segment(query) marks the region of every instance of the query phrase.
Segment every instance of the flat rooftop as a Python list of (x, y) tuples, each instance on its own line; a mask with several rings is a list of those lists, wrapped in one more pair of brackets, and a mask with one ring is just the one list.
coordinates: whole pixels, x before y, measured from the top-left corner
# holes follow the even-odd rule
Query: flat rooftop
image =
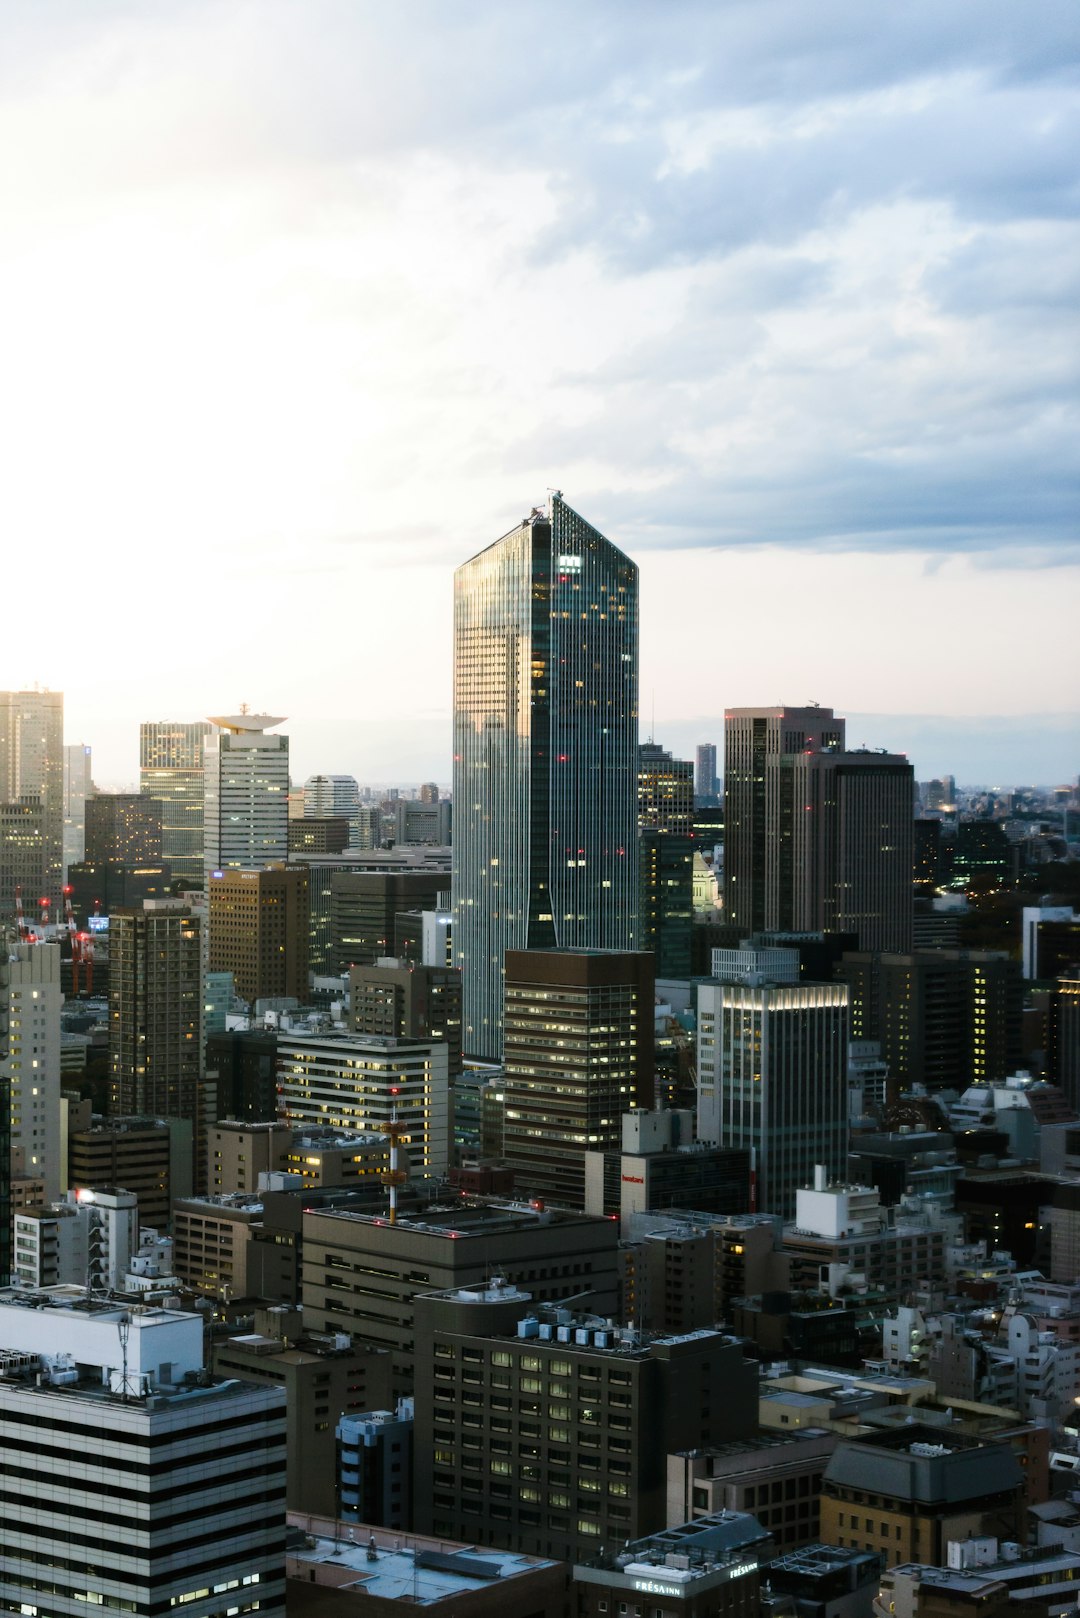
[(513, 1577), (557, 1566), (554, 1562), (499, 1550), (471, 1547), (440, 1551), (382, 1543), (376, 1545), (376, 1561), (368, 1560), (368, 1531), (357, 1527), (355, 1540), (315, 1537), (312, 1545), (288, 1548), (286, 1573), (307, 1579), (314, 1571), (315, 1582), (386, 1600), (398, 1600), (420, 1606), (437, 1604)]
[[(557, 1224), (614, 1225), (611, 1220), (570, 1210), (531, 1207), (528, 1203), (496, 1204), (464, 1204), (452, 1207), (430, 1207), (420, 1216), (398, 1213), (395, 1230), (457, 1239), (475, 1236), (486, 1237), (504, 1232), (511, 1233), (529, 1227)], [(386, 1213), (374, 1214), (351, 1209), (320, 1208), (313, 1210), (324, 1216), (375, 1226), (387, 1226)]]

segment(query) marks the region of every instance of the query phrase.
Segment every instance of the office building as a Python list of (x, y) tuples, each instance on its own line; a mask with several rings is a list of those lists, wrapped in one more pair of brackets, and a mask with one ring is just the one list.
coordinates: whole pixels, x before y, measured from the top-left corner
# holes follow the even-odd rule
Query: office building
[(352, 966), (368, 965), (395, 952), (395, 916), (413, 908), (434, 909), (446, 883), (445, 871), (434, 868), (420, 870), (400, 869), (353, 871), (340, 869), (330, 873), (330, 969), (336, 975), (345, 974)]
[(216, 1117), (222, 1119), (267, 1122), (274, 1120), (277, 1112), (276, 1067), (277, 1035), (275, 1029), (258, 1028), (250, 1030), (230, 1030), (208, 1036), (206, 1040), (206, 1064), (208, 1080), (213, 1080), (216, 1094)]
[(46, 1200), (58, 1197), (64, 1176), (61, 1160), (61, 1111), (60, 1016), (63, 999), (60, 986), (60, 947), (53, 943), (1, 945), (6, 955), (0, 986), (7, 1020), (7, 1054), (0, 1065), (8, 1097), (10, 1171), (17, 1177), (41, 1178)]
[(208, 963), (210, 971), (232, 973), (236, 994), (253, 1007), (259, 1000), (291, 997), (303, 1004), (310, 1000), (310, 960), (309, 877), (306, 869), (275, 865), (265, 869), (221, 869), (210, 872), (207, 889), (209, 938)]
[(344, 853), (349, 846), (350, 822), (344, 816), (314, 818), (290, 817), (288, 824), (288, 846), (290, 859), (296, 855), (308, 854), (325, 856)]
[(604, 1549), (572, 1569), (572, 1591), (576, 1618), (604, 1618), (604, 1614), (651, 1611), (671, 1618), (759, 1618), (762, 1591), (771, 1566), (773, 1539), (754, 1516), (725, 1511), (714, 1517), (701, 1516), (630, 1543)]
[(283, 1116), (296, 1129), (319, 1125), (361, 1133), (384, 1133), (394, 1119), (403, 1127), (400, 1137), (405, 1158), (402, 1167), (418, 1177), (442, 1177), (448, 1168), (450, 1132), (450, 1089), (448, 1071), (448, 1048), (445, 1041), (328, 1033), (305, 1035), (283, 1032), (278, 1035), (277, 1057), (279, 1105)]
[[(35, 924), (39, 917), (39, 900), (50, 898), (45, 885), (46, 853), (45, 815), (41, 801), (35, 798), (12, 802), (0, 802), (0, 923), (14, 923), (20, 896), (26, 923)], [(53, 897), (43, 911), (47, 920), (55, 919), (58, 897)]]
[(845, 984), (703, 984), (698, 990), (698, 1137), (724, 1146), (749, 1148), (754, 1152), (756, 1208), (788, 1220), (794, 1216), (797, 1189), (812, 1183), (815, 1164), (824, 1164), (830, 1179), (840, 1179), (845, 1169), (848, 1131), (847, 1061), (848, 991)]
[(83, 861), (85, 855), (85, 807), (87, 799), (93, 795), (94, 789), (92, 778), (92, 752), (89, 745), (81, 743), (63, 746), (63, 853), (64, 881), (69, 865)]
[(68, 867), (68, 893), (77, 927), (84, 930), (120, 908), (140, 908), (146, 900), (167, 899), (172, 895), (173, 873), (169, 865), (159, 860), (134, 866), (111, 862), (103, 863), (78, 862)]
[(374, 1410), (340, 1419), (336, 1430), (338, 1463), (337, 1514), (342, 1520), (393, 1529), (411, 1529), (412, 1522), (413, 1400), (405, 1398), (398, 1400), (394, 1410)]
[(204, 801), (203, 748), (212, 728), (208, 722), (155, 721), (140, 724), (140, 793), (159, 803), (162, 835), (161, 857), (170, 867), (175, 878), (187, 887), (202, 888), (204, 877), (203, 855)]
[(290, 1126), (283, 1121), (249, 1122), (220, 1118), (207, 1130), (207, 1189), (209, 1194), (242, 1193), (254, 1196), (259, 1192), (261, 1176), (286, 1169), (294, 1133)]
[(963, 1090), (972, 1082), (1001, 1083), (1019, 1067), (1022, 1054), (1022, 984), (1020, 963), (997, 951), (937, 949), (900, 954), (847, 951), (835, 971), (851, 990), (852, 1038), (878, 1041), (892, 1081), (904, 1088), (920, 1083), (933, 1091), (952, 1088)]
[(810, 707), (735, 708), (725, 713), (724, 812), (725, 819), (724, 920), (747, 934), (786, 925), (777, 919), (781, 903), (792, 888), (790, 824), (784, 815), (791, 813), (790, 781), (786, 793), (782, 786), (783, 760), (794, 755), (844, 749), (845, 721), (828, 708)]
[(612, 1326), (597, 1316), (575, 1316), (571, 1309), (536, 1312), (530, 1292), (495, 1284), (481, 1290), (456, 1288), (425, 1293), (415, 1299), (416, 1374), (415, 1395), (415, 1510), (419, 1531), (512, 1545), (530, 1553), (548, 1552), (566, 1561), (583, 1561), (598, 1550), (663, 1529), (666, 1515), (665, 1455), (672, 1450), (748, 1436), (756, 1426), (754, 1367), (734, 1341), (713, 1330), (664, 1339)]
[(40, 812), (40, 865), (26, 891), (26, 897), (47, 896), (53, 906), (58, 905), (62, 883), (64, 806), (63, 693), (44, 690), (0, 692), (0, 805), (35, 804)]
[(594, 1214), (619, 1214), (625, 1235), (635, 1213), (676, 1208), (732, 1213), (748, 1211), (750, 1192), (750, 1155), (747, 1150), (718, 1148), (693, 1141), (693, 1114), (676, 1110), (647, 1110), (643, 1108), (622, 1115), (620, 1149), (607, 1151), (589, 1150), (585, 1159), (585, 1211)]
[(85, 806), (85, 861), (92, 864), (117, 863), (129, 867), (161, 863), (163, 859), (162, 842), (161, 807), (159, 800), (139, 794), (99, 793), (88, 799)]
[(821, 1482), (827, 1462), (840, 1439), (837, 1434), (819, 1429), (780, 1434), (761, 1431), (749, 1438), (707, 1448), (699, 1447), (667, 1455), (668, 1497), (667, 1520), (707, 1518), (719, 1512), (753, 1513), (781, 1552), (816, 1540), (820, 1532), (820, 1502)]
[(254, 1310), (254, 1330), (220, 1340), (212, 1347), (212, 1363), (215, 1373), (257, 1385), (282, 1387), (286, 1393), (287, 1508), (310, 1515), (335, 1516), (337, 1509), (336, 1427), (342, 1418), (353, 1420), (389, 1400), (390, 1360), (388, 1353), (330, 1335), (305, 1331), (300, 1310), (279, 1306)]
[(586, 1152), (620, 1149), (623, 1114), (638, 1106), (651, 1107), (653, 1098), (653, 958), (646, 952), (529, 950), (507, 952), (506, 963), (504, 1155), (514, 1167), (518, 1190), (584, 1208)]
[(353, 967), (349, 974), (349, 1024), (354, 1033), (396, 1037), (441, 1040), (447, 1044), (449, 1077), (452, 1085), (462, 1072), (461, 1029), (461, 977), (456, 968), (409, 963), (389, 956), (370, 966)]
[[(360, 808), (359, 789), (356, 779), (349, 775), (319, 775), (308, 777), (303, 786), (303, 819), (345, 818), (353, 834), (357, 828)], [(359, 846), (355, 835), (349, 835), (349, 845)]]
[(141, 910), (121, 910), (112, 915), (110, 929), (109, 1058), (110, 1110), (114, 1115), (150, 1114), (194, 1120), (200, 1107), (200, 1081), (203, 1069), (202, 920), (180, 901), (148, 901)]
[(331, 1207), (315, 1207), (303, 1216), (303, 1304), (305, 1321), (315, 1331), (347, 1333), (392, 1351), (395, 1369), (394, 1397), (412, 1392), (415, 1367), (415, 1304), (418, 1294), (449, 1287), (484, 1287), (492, 1274), (505, 1275), (509, 1284), (528, 1285), (537, 1303), (584, 1294), (598, 1314), (614, 1314), (618, 1304), (617, 1256), (619, 1229), (611, 1220), (520, 1205), (463, 1201), (458, 1207), (403, 1214), (391, 1225), (384, 1215)]
[(7, 1075), (7, 1061), (9, 1049), (9, 1013), (7, 948), (0, 946), (0, 1278), (5, 1280), (11, 1275), (11, 1218), (13, 1205), (10, 1151), (10, 1128), (11, 1124), (10, 1085)]
[(146, 1617), (186, 1606), (207, 1618), (284, 1617), (285, 1503), (285, 1429), (283, 1393), (234, 1380), (220, 1381), (204, 1373), (202, 1317), (159, 1308), (110, 1305), (71, 1287), (51, 1291), (0, 1294), (0, 1344), (6, 1368), (0, 1384), (0, 1457), (8, 1487), (0, 1600), (7, 1612), (67, 1613), (85, 1605)]
[(639, 839), (641, 880), (640, 913), (642, 947), (654, 952), (657, 977), (684, 979), (691, 974), (691, 932), (693, 921), (693, 820), (694, 808), (693, 767), (650, 741), (639, 748)]
[(399, 799), (394, 806), (392, 835), (395, 846), (433, 846), (450, 847), (452, 838), (452, 802), (448, 799), (425, 802)]
[(76, 1192), (120, 1186), (134, 1194), (138, 1201), (139, 1225), (165, 1231), (170, 1225), (172, 1198), (191, 1195), (193, 1125), (188, 1121), (140, 1117), (124, 1118), (116, 1117), (71, 1130), (68, 1145), (69, 1152), (68, 1181)]
[(284, 719), (245, 713), (211, 718), (215, 729), (203, 741), (204, 800), (204, 836), (203, 884), (208, 887), (210, 873), (217, 869), (256, 869), (288, 859), (289, 740), (287, 736), (267, 734)]
[(698, 744), (696, 751), (694, 782), (694, 794), (696, 799), (705, 801), (714, 800), (718, 797), (720, 785), (717, 775), (717, 749), (714, 743)]
[(1059, 906), (1024, 906), (1022, 913), (1022, 947), (1023, 975), (1026, 981), (1052, 980), (1062, 974), (1075, 975), (1080, 968), (1080, 911), (1074, 911), (1071, 905)]
[(1047, 1023), (1047, 1075), (1061, 1090), (1071, 1108), (1080, 1114), (1080, 971), (1059, 978), (1049, 1000)]
[(823, 751), (788, 754), (778, 761), (779, 825), (766, 844), (766, 861), (778, 860), (775, 885), (766, 889), (770, 897), (767, 927), (798, 932), (856, 933), (860, 949), (903, 951), (911, 947), (913, 907), (913, 769), (904, 757), (862, 749), (858, 751)]
[(987, 1534), (1018, 1542), (1023, 1539), (1023, 1476), (1015, 1455), (1007, 1443), (983, 1442), (950, 1428), (913, 1422), (893, 1430), (840, 1441), (824, 1472), (821, 1512), (821, 1537), (831, 1545), (877, 1552), (889, 1568), (919, 1556), (935, 1564), (944, 1564), (949, 1541)]
[(509, 533), (459, 568), (455, 576), (454, 800), (459, 824), (453, 847), (454, 962), (463, 970), (464, 1048), (469, 1056), (498, 1060), (502, 1056), (503, 972), (507, 950), (631, 950), (638, 947), (637, 760), (638, 577), (636, 565), (555, 495)]

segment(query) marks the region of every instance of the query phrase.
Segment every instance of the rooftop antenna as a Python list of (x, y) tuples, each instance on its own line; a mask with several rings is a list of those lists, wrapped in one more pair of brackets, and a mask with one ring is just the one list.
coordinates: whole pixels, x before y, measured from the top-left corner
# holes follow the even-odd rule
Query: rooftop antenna
[(125, 1312), (117, 1322), (117, 1328), (121, 1346), (122, 1362), (122, 1375), (121, 1398), (126, 1404), (128, 1397), (128, 1348), (130, 1329), (130, 1318)]

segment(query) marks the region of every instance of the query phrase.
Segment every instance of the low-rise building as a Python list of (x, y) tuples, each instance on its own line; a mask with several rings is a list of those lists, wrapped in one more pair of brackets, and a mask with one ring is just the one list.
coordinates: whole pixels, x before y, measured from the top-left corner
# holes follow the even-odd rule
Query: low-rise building
[(758, 1618), (760, 1591), (772, 1548), (771, 1537), (753, 1515), (725, 1511), (715, 1515), (698, 1518), (608, 1550), (573, 1567), (571, 1609), (576, 1618), (603, 1618), (603, 1614), (652, 1611), (668, 1618)]
[(389, 1528), (410, 1529), (412, 1525), (412, 1476), (414, 1405), (412, 1398), (402, 1398), (393, 1410), (372, 1410), (354, 1415), (343, 1415), (337, 1425), (337, 1473), (338, 1515), (344, 1520)]
[(807, 1427), (792, 1433), (761, 1433), (746, 1439), (669, 1454), (667, 1460), (667, 1521), (713, 1516), (722, 1511), (753, 1514), (772, 1537), (779, 1552), (813, 1541), (820, 1537), (820, 1489), (825, 1467), (839, 1440), (838, 1433)]

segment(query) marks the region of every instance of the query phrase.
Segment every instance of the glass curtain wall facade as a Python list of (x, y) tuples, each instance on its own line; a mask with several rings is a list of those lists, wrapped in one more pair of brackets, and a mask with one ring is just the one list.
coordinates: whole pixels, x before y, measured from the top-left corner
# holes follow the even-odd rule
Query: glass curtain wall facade
[(455, 577), (454, 958), (463, 975), (464, 1050), (470, 1055), (498, 1061), (502, 1052), (504, 957), (508, 949), (634, 949), (638, 934), (637, 737), (638, 719), (638, 572), (634, 563), (555, 495), (516, 528), (458, 569)]
[(146, 722), (140, 725), (140, 793), (157, 801), (161, 811), (161, 858), (169, 865), (173, 879), (197, 886), (203, 881), (203, 826), (204, 804), (203, 747), (212, 727), (206, 722), (165, 722)]

